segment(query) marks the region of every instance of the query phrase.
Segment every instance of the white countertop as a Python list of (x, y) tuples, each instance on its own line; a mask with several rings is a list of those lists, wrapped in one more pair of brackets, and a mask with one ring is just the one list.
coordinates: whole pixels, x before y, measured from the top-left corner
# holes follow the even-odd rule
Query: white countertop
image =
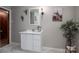
[(18, 32), (22, 34), (22, 33), (26, 33), (35, 34), (40, 34), (44, 31), (42, 30), (38, 32), (38, 31), (27, 30), (26, 31)]

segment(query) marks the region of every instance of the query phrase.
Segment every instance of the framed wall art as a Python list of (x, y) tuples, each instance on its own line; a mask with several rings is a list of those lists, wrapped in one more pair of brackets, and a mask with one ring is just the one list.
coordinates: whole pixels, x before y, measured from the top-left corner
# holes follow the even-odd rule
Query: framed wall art
[(63, 18), (62, 12), (62, 8), (58, 8), (60, 9), (55, 9), (53, 12), (52, 21), (62, 21), (62, 16)]

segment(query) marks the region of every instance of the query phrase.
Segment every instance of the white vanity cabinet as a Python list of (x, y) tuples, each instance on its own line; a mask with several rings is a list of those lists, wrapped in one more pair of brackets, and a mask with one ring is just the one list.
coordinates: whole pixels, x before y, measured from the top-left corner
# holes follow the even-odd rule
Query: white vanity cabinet
[(41, 46), (42, 48), (41, 41), (41, 33), (37, 33), (29, 32), (25, 31), (27, 32), (20, 32), (21, 34), (21, 48), (25, 50), (40, 51), (41, 51)]

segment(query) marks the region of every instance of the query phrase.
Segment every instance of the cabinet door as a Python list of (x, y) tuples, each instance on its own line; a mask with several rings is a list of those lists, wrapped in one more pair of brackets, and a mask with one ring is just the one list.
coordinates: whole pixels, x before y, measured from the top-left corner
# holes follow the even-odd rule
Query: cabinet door
[(27, 37), (26, 41), (28, 42), (26, 42), (27, 48), (28, 50), (32, 50), (33, 46), (32, 34), (27, 34), (26, 39)]
[(40, 51), (41, 49), (41, 39), (40, 35), (33, 35), (33, 49), (36, 51)]
[(21, 34), (21, 47), (22, 49), (26, 49), (27, 47), (26, 48), (27, 44), (26, 45), (27, 41), (26, 38), (27, 40), (26, 35), (27, 34)]
[(32, 50), (32, 35), (30, 34), (21, 34), (21, 48), (23, 49)]

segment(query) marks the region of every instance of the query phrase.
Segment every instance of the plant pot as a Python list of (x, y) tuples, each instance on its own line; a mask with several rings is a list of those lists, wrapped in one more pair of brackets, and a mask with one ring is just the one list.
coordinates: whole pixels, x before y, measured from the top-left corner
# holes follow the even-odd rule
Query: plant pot
[(66, 46), (65, 52), (68, 53), (76, 53), (77, 52), (77, 48), (75, 44), (74, 46)]

